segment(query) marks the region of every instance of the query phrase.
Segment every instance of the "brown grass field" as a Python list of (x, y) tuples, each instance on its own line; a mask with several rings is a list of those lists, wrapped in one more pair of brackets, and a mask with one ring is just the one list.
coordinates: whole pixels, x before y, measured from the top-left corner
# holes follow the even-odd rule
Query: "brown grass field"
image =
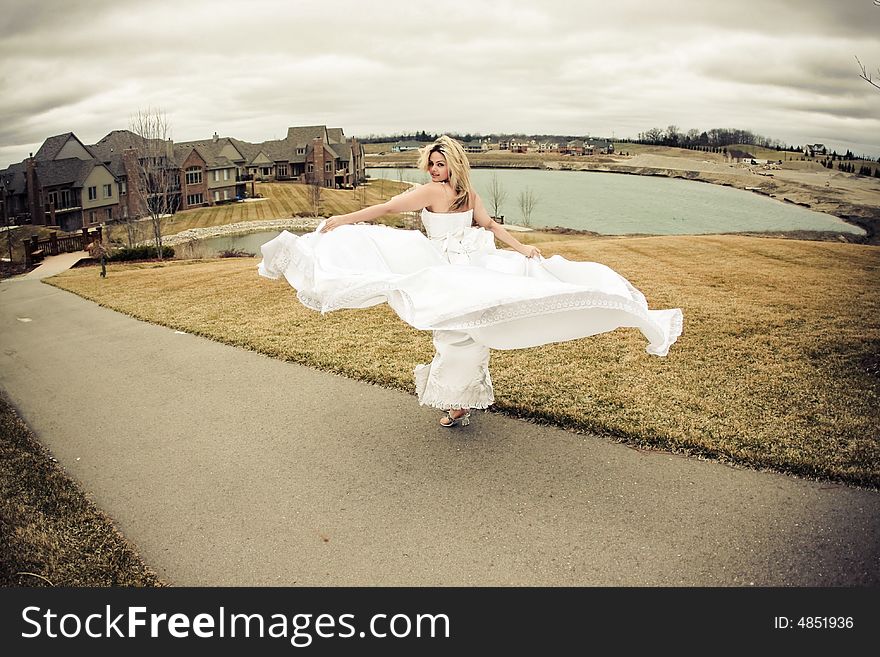
[[(521, 239), (541, 245), (544, 254), (605, 263), (620, 272), (645, 293), (652, 308), (682, 307), (685, 318), (684, 333), (666, 359), (646, 355), (642, 336), (633, 329), (535, 349), (492, 353), (492, 369), (498, 411), (579, 431), (593, 432), (640, 447), (669, 450), (755, 467), (871, 487), (880, 486), (880, 293), (877, 287), (880, 247), (846, 244), (731, 236), (621, 238), (617, 239), (565, 238), (526, 233)], [(258, 278), (254, 258), (112, 265), (105, 280), (92, 268), (76, 268), (49, 282), (131, 316), (325, 370), (411, 392), (411, 368), (432, 358), (431, 335), (409, 328), (386, 307), (321, 315), (301, 306), (286, 283)]]

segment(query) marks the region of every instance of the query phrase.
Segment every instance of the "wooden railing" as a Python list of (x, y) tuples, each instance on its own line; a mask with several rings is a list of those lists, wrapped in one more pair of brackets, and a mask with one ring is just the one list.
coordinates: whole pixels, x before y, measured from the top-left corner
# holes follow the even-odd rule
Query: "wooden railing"
[(53, 231), (48, 238), (40, 239), (36, 236), (32, 236), (29, 241), (25, 243), (25, 251), (26, 265), (29, 266), (47, 256), (85, 250), (91, 242), (102, 239), (102, 228), (99, 226), (91, 231), (87, 228), (82, 228), (80, 233), (61, 237)]

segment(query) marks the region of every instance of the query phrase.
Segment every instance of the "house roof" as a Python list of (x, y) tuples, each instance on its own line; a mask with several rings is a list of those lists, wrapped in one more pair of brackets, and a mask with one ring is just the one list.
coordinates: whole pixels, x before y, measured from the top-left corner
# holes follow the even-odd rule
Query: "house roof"
[(108, 159), (111, 154), (117, 154), (121, 155), (126, 149), (133, 148), (137, 148), (143, 144), (143, 138), (136, 134), (128, 130), (114, 130), (90, 147), (93, 153), (100, 159)]
[(45, 140), (33, 158), (38, 161), (50, 161), (55, 159), (68, 141), (72, 139), (79, 143), (88, 153), (92, 154), (92, 151), (84, 144), (71, 132), (67, 132), (62, 134), (50, 137)]
[(351, 153), (352, 153), (350, 144), (346, 143), (336, 143), (327, 145), (324, 149), (332, 151), (333, 155), (343, 161), (347, 162), (351, 160)]
[(93, 168), (100, 163), (95, 160), (83, 160), (76, 158), (67, 158), (60, 160), (50, 160), (37, 163), (37, 176), (42, 187), (51, 187), (68, 185), (72, 187), (81, 187)]
[[(218, 138), (216, 141), (212, 139), (198, 141), (182, 142), (177, 143), (174, 148), (175, 154), (175, 159), (178, 159), (178, 153), (187, 150), (180, 159), (181, 163), (188, 156), (191, 149), (196, 149), (201, 156), (205, 161), (208, 168), (231, 167), (237, 162), (250, 159), (244, 151), (238, 144), (243, 143), (231, 138)], [(232, 145), (242, 156), (241, 160), (230, 160), (227, 156), (220, 154), (228, 145)]]
[(336, 144), (337, 143), (341, 143), (346, 141), (342, 128), (328, 128), (327, 132), (330, 143)]
[[(123, 152), (128, 149), (138, 149), (143, 147), (145, 140), (134, 132), (127, 130), (113, 130), (95, 144), (87, 147), (97, 159), (105, 164), (116, 177), (126, 176), (123, 160)], [(161, 140), (154, 140), (154, 142), (161, 142)]]
[(291, 145), (296, 146), (310, 144), (315, 138), (321, 138), (326, 144), (330, 141), (326, 126), (321, 125), (319, 126), (289, 127), (286, 139)]
[(26, 166), (23, 162), (10, 165), (7, 169), (0, 171), (0, 176), (7, 185), (7, 191), (12, 194), (24, 194), (26, 191)]

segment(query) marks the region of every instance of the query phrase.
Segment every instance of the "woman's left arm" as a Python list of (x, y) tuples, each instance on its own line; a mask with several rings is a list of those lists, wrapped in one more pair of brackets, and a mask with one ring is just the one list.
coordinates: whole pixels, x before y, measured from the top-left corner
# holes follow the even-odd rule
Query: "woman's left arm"
[(537, 247), (530, 245), (525, 245), (520, 242), (507, 231), (504, 226), (496, 222), (488, 213), (483, 204), (481, 199), (478, 194), (474, 191), (474, 217), (478, 225), (492, 232), (497, 239), (513, 248), (518, 252), (528, 257), (537, 257), (541, 255), (540, 251)]

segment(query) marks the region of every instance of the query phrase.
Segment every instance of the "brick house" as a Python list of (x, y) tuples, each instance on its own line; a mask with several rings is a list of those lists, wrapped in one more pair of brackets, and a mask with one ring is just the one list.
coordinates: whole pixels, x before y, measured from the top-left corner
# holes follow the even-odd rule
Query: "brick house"
[(574, 140), (567, 142), (564, 146), (560, 146), (559, 151), (560, 154), (577, 156), (582, 156), (585, 154), (586, 146), (583, 140)]
[(0, 172), (5, 214), (20, 223), (29, 221), (35, 225), (56, 226), (62, 230), (72, 232), (82, 228), (117, 219), (119, 215), (119, 191), (118, 180), (111, 169), (101, 161), (71, 132), (47, 138), (35, 155)]
[(364, 147), (355, 139), (347, 140), (341, 128), (328, 128), (324, 126), (306, 126), (302, 127), (290, 127), (284, 139), (267, 141), (257, 144), (229, 138), (229, 142), (241, 153), (244, 159), (240, 166), (242, 174), (246, 179), (269, 181), (288, 180), (303, 183), (317, 181), (323, 186), (334, 188), (353, 188), (366, 180)]
[[(143, 150), (143, 139), (129, 130), (114, 130), (92, 146), (84, 145), (72, 132), (47, 138), (35, 155), (0, 171), (0, 200), (5, 216), (19, 223), (56, 226), (65, 231), (74, 231), (93, 224), (145, 215), (145, 208), (138, 194), (132, 193), (139, 180), (137, 153)], [(157, 146), (166, 167), (171, 170), (172, 184), (168, 193), (168, 204), (173, 211), (245, 198), (247, 181), (255, 180), (288, 180), (303, 183), (317, 182), (328, 188), (353, 188), (366, 180), (364, 147), (355, 139), (346, 139), (342, 129), (323, 126), (290, 127), (285, 139), (253, 144), (229, 137), (221, 139), (216, 133), (208, 140), (175, 143), (170, 140)]]

